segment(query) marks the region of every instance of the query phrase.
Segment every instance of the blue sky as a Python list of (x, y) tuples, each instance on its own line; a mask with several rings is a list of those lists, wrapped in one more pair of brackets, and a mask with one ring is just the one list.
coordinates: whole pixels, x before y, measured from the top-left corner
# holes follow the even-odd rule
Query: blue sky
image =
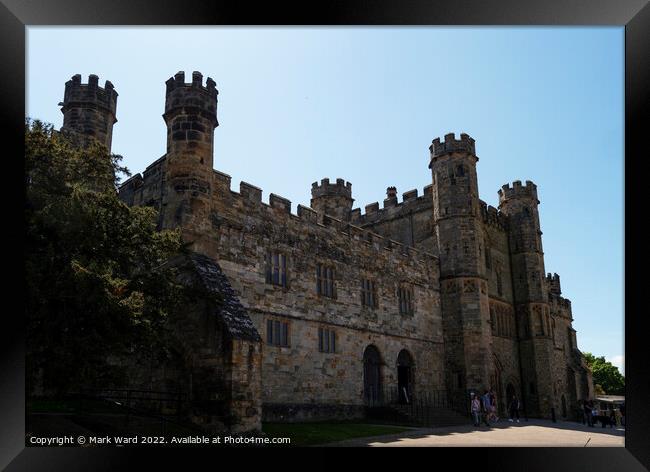
[(571, 299), (580, 349), (604, 356), (621, 367), (624, 354), (623, 305), (624, 28), (620, 27), (523, 28), (355, 27), (282, 28), (91, 28), (29, 27), (27, 31), (27, 115), (61, 126), (62, 115), (57, 105), (63, 98), (64, 84), (73, 74), (98, 74), (101, 86), (107, 78), (119, 93), (113, 148), (132, 172), (139, 172), (165, 152), (166, 132), (163, 120), (165, 81), (178, 71), (185, 71), (187, 82), (195, 69), (215, 80), (220, 94), (214, 150), (215, 168), (232, 176), (235, 191), (242, 179), (263, 189), (266, 202), (271, 191), (291, 200), (294, 213), (297, 204), (309, 205), (311, 183), (324, 177), (351, 180), (356, 207), (383, 200), (387, 186), (395, 185), (399, 193), (429, 185), (428, 147), (433, 139), (451, 132), (468, 132), (476, 141), (480, 197), (496, 207), (498, 188), (515, 180), (533, 180), (538, 186), (546, 270), (561, 275), (563, 295)]

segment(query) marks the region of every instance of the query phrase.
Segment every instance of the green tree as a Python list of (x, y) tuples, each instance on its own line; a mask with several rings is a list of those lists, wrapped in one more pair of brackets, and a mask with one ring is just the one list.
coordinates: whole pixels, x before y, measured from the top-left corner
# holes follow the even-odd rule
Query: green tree
[(593, 380), (594, 384), (600, 387), (605, 394), (616, 395), (623, 395), (625, 390), (625, 377), (620, 373), (619, 369), (608, 361), (606, 361), (604, 356), (596, 357), (592, 353), (585, 352), (583, 354), (587, 363), (592, 370), (593, 374)]
[(28, 393), (38, 384), (45, 393), (58, 394), (85, 387), (120, 381), (124, 373), (107, 359), (131, 352), (168, 356), (169, 333), (165, 330), (170, 313), (184, 302), (187, 292), (185, 287), (177, 283), (175, 269), (165, 262), (171, 257), (185, 251), (178, 231), (156, 231), (157, 212), (152, 208), (127, 206), (119, 200), (115, 187), (120, 174), (128, 174), (128, 170), (119, 164), (122, 157), (110, 154), (99, 142), (83, 148), (76, 146), (74, 139), (53, 130), (52, 126), (27, 119), (25, 125), (26, 243), (25, 265), (27, 296), (27, 371)]

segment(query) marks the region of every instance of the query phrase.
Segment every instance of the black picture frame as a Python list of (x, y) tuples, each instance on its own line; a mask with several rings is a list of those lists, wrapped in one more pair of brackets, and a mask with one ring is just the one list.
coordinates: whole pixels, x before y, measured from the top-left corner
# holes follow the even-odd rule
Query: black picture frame
[[(429, 0), (393, 1), (335, 0), (312, 2), (285, 8), (271, 2), (252, 6), (248, 2), (216, 3), (185, 0), (142, 1), (138, 0), (0, 0), (0, 46), (2, 57), (1, 129), (6, 132), (3, 146), (6, 163), (19, 167), (4, 178), (6, 235), (11, 246), (5, 245), (5, 253), (19, 253), (9, 248), (19, 244), (23, 236), (22, 211), (17, 195), (23, 196), (20, 153), (24, 146), (26, 26), (37, 25), (435, 25), (625, 25), (625, 217), (625, 300), (626, 402), (627, 416), (625, 448), (491, 448), (480, 451), (437, 449), (419, 457), (425, 467), (451, 467), (444, 462), (471, 467), (510, 470), (643, 470), (650, 467), (650, 386), (646, 336), (641, 324), (647, 315), (641, 303), (641, 282), (645, 281), (636, 240), (644, 234), (633, 230), (633, 225), (644, 213), (640, 206), (645, 200), (642, 193), (648, 185), (633, 185), (634, 180), (643, 178), (637, 166), (647, 155), (645, 137), (648, 129), (648, 77), (650, 73), (650, 7), (646, 0), (539, 0), (531, 1)], [(206, 458), (215, 466), (226, 466), (220, 449), (218, 456), (213, 449), (198, 450), (101, 448), (25, 448), (24, 325), (20, 310), (7, 309), (13, 295), (6, 298), (2, 330), (0, 445), (0, 466), (12, 470), (113, 470), (127, 468), (137, 456), (146, 456), (148, 470), (156, 463), (194, 465), (197, 457)], [(251, 449), (232, 449), (231, 466), (249, 464)], [(7, 293), (19, 293), (23, 278), (11, 275)], [(291, 464), (293, 451), (284, 449), (282, 464)], [(11, 271), (22, 273), (20, 260)], [(372, 456), (383, 461), (383, 452)], [(312, 457), (324, 450), (313, 450)]]

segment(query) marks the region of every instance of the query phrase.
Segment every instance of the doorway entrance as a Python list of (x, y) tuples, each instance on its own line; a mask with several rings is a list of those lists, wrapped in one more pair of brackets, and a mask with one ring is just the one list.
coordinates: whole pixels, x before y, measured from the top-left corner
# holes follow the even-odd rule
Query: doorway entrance
[(364, 352), (363, 359), (364, 370), (363, 368), (364, 394), (364, 401), (370, 405), (376, 404), (380, 400), (381, 392), (381, 359), (378, 349), (373, 345), (368, 345)]
[(413, 361), (409, 352), (404, 349), (398, 355), (397, 363), (398, 385), (398, 400), (400, 404), (406, 404), (411, 403), (412, 399), (413, 391), (412, 381), (413, 377)]

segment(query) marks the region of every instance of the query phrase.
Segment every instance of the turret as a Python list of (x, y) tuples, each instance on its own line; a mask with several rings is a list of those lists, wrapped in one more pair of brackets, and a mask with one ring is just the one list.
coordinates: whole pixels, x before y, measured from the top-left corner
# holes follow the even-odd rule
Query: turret
[(545, 273), (538, 207), (539, 203), (536, 184), (528, 180), (524, 186), (520, 181), (516, 181), (511, 185), (505, 185), (498, 191), (499, 199), (499, 208), (508, 220), (508, 229), (515, 309), (519, 334), (525, 400), (529, 408), (529, 413), (546, 417), (550, 416), (555, 400), (552, 387), (556, 381), (551, 362), (554, 350), (552, 338), (552, 326)]
[(433, 211), (434, 229), (439, 248), (441, 265), (441, 276), (465, 274), (478, 275), (480, 258), (478, 254), (480, 222), (477, 216), (479, 212), (478, 183), (476, 168), (478, 158), (475, 153), (475, 141), (465, 133), (461, 134), (459, 140), (455, 139), (455, 134), (445, 134), (445, 141), (441, 143), (440, 138), (434, 139), (430, 147), (430, 160), (429, 167), (432, 171), (433, 187)]
[(311, 194), (312, 196), (310, 206), (316, 211), (321, 214), (325, 214), (344, 221), (350, 221), (350, 215), (354, 199), (352, 199), (352, 184), (340, 178), (336, 179), (336, 183), (331, 184), (328, 178), (323, 178), (320, 183), (316, 182), (312, 183)]
[(486, 278), (482, 271), (480, 249), (483, 228), (478, 195), (477, 160), (474, 140), (467, 134), (461, 134), (459, 140), (451, 133), (444, 136), (444, 143), (437, 137), (429, 147), (430, 159), (429, 167), (432, 173), (432, 186), (434, 235), (438, 245), (440, 265), (441, 297), (444, 337), (450, 341), (445, 344), (447, 383), (450, 387), (449, 394), (461, 401), (465, 401), (468, 390), (482, 391), (490, 386), (490, 377), (493, 370), (492, 339)]
[(164, 119), (167, 126), (167, 145), (165, 182), (167, 187), (164, 203), (163, 228), (182, 227), (184, 236), (192, 234), (190, 239), (195, 240), (209, 228), (210, 203), (213, 187), (213, 151), (214, 129), (218, 126), (217, 113), (217, 91), (215, 82), (209, 77), (203, 86), (202, 73), (194, 71), (191, 83), (185, 83), (185, 72), (179, 72), (166, 81), (166, 95)]
[(538, 208), (537, 186), (532, 181), (526, 181), (526, 185), (522, 185), (521, 181), (515, 181), (511, 186), (506, 184), (498, 191), (499, 199), (499, 208), (503, 214), (508, 216), (509, 224), (509, 231), (510, 249), (512, 257), (515, 297), (518, 302), (528, 301), (547, 302), (547, 295), (544, 285), (544, 264)]
[(167, 156), (183, 157), (200, 165), (207, 166), (211, 171), (213, 167), (213, 147), (214, 129), (218, 126), (217, 113), (217, 97), (218, 93), (215, 82), (209, 76), (204, 87), (202, 83), (202, 73), (193, 71), (191, 83), (185, 83), (185, 75), (182, 71), (166, 81), (166, 95), (164, 119), (167, 126)]
[(75, 74), (65, 85), (64, 99), (59, 105), (64, 116), (61, 131), (71, 133), (81, 140), (83, 146), (93, 139), (104, 145), (110, 153), (112, 142), (112, 135), (113, 125), (117, 122), (116, 115), (116, 105), (118, 94), (114, 89), (113, 84), (107, 80), (103, 88), (98, 86), (98, 76), (93, 74), (89, 76), (87, 84), (81, 84), (81, 74)]

